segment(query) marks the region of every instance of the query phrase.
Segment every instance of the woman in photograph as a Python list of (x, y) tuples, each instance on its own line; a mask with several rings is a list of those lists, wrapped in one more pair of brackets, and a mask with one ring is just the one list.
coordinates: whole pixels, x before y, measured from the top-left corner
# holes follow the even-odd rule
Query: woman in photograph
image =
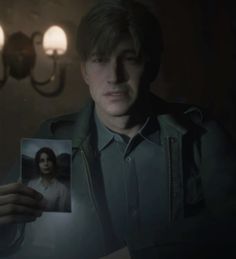
[(52, 149), (47, 147), (42, 147), (44, 148), (39, 149), (35, 156), (34, 160), (38, 177), (29, 181), (28, 186), (29, 186), (39, 192), (44, 196), (43, 202), (45, 206), (45, 211), (57, 211), (61, 212), (66, 211), (70, 211), (70, 206), (69, 193), (68, 188), (57, 179), (57, 159), (55, 154)]

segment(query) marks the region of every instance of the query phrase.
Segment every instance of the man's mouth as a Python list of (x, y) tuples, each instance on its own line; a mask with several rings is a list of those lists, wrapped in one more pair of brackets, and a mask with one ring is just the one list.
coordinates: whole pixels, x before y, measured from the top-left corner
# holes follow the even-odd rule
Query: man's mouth
[(105, 93), (105, 96), (115, 96), (113, 97), (118, 96), (123, 96), (127, 95), (128, 91), (121, 90), (123, 91), (110, 91)]

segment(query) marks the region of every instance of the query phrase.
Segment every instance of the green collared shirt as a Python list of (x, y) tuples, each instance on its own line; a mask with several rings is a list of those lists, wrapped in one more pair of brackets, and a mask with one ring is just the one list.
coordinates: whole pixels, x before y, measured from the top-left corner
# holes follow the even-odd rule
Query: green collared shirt
[(95, 114), (95, 120), (97, 136), (97, 147), (98, 151), (97, 170), (101, 170), (103, 177), (108, 206), (115, 232), (121, 242), (127, 241), (133, 233), (139, 232), (150, 236), (154, 235), (158, 230), (159, 226), (163, 224), (165, 220), (166, 211), (166, 201), (168, 194), (168, 183), (165, 168), (164, 150), (160, 142), (160, 134), (158, 121), (156, 117), (149, 117), (141, 128), (134, 137), (130, 139), (126, 137), (107, 129)]

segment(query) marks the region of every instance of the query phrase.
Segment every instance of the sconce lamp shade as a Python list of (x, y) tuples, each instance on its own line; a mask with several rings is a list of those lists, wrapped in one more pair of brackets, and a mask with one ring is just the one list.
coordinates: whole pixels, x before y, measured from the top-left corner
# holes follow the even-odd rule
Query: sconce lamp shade
[(51, 56), (52, 55), (56, 53), (58, 55), (62, 55), (66, 52), (67, 48), (67, 38), (65, 33), (63, 29), (58, 26), (51, 26), (45, 33), (43, 37), (43, 47), (45, 51), (46, 54)]
[(0, 27), (0, 49), (1, 51), (4, 45), (5, 39), (3, 30), (1, 24)]

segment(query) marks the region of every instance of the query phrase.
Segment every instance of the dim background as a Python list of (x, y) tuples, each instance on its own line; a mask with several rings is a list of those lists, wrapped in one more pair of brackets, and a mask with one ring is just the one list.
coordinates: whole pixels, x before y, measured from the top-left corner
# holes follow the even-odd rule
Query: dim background
[[(197, 0), (144, 0), (159, 18), (163, 33), (164, 49), (160, 74), (152, 86), (152, 91), (161, 97), (169, 101), (192, 103), (206, 108), (218, 119), (223, 123), (232, 137), (236, 139), (235, 128), (236, 66), (236, 45), (235, 41), (236, 17), (235, 7), (227, 1)], [(67, 54), (61, 59), (66, 65), (67, 72), (64, 91), (58, 96), (53, 98), (48, 98), (41, 96), (31, 87), (29, 78), (18, 81), (10, 77), (5, 86), (0, 89), (0, 179), (8, 171), (16, 158), (20, 156), (20, 139), (32, 137), (42, 122), (51, 117), (76, 111), (85, 103), (88, 96), (88, 90), (81, 78), (79, 71), (79, 61), (76, 51), (75, 43), (76, 28), (82, 16), (95, 1), (89, 0), (1, 0), (0, 5), (0, 21), (5, 33), (9, 35), (20, 30), (30, 36), (35, 31), (44, 32), (50, 25), (57, 24), (61, 25), (67, 33), (69, 44)], [(34, 75), (40, 80), (46, 79), (49, 75), (52, 67), (50, 61), (45, 55), (41, 47), (37, 45), (37, 62)], [(0, 72), (2, 68), (0, 63)]]

